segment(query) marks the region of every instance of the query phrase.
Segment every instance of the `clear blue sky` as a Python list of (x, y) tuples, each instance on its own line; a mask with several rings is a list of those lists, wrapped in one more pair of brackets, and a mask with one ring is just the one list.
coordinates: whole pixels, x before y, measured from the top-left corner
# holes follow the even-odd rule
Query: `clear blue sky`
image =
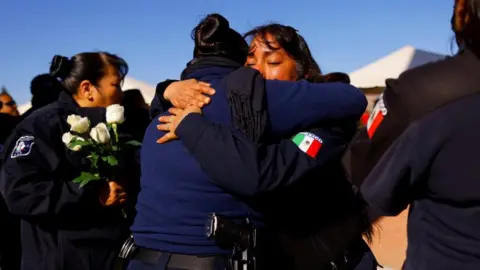
[(70, 0), (63, 1), (44, 0), (8, 0), (0, 2), (0, 86), (4, 84), (19, 104), (30, 99), (29, 87), (30, 81), (35, 75), (48, 71), (50, 61), (54, 54), (73, 55), (79, 52), (95, 50), (105, 50), (123, 56), (130, 64), (130, 76), (154, 84), (167, 78), (177, 78), (192, 54), (193, 43), (190, 38), (191, 30), (205, 14), (216, 12), (222, 14), (230, 20), (232, 27), (242, 33), (253, 27), (270, 22), (278, 22), (296, 27), (306, 39), (316, 59), (324, 71), (339, 71), (350, 72), (407, 44), (423, 49), (444, 53), (451, 53), (451, 40), (450, 19), (453, 7), (453, 0), (305, 0), (245, 0), (241, 1), (229, 0)]

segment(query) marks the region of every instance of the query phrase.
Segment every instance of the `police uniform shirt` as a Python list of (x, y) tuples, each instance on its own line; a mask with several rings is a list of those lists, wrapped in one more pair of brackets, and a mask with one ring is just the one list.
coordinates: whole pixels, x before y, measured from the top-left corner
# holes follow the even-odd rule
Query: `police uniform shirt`
[[(362, 233), (369, 229), (367, 218), (363, 216), (365, 204), (356, 195), (347, 179), (340, 163), (340, 158), (351, 136), (341, 129), (329, 127), (313, 128), (306, 132), (299, 132), (290, 139), (277, 140), (277, 143), (255, 143), (242, 133), (229, 127), (211, 123), (198, 114), (190, 114), (183, 119), (176, 132), (185, 146), (215, 183), (235, 194), (239, 195), (263, 215), (263, 219), (273, 231), (278, 231), (279, 236), (268, 240), (267, 247), (268, 254), (277, 252), (274, 256), (266, 261), (281, 263), (285, 269), (310, 269), (314, 265), (318, 268), (331, 267), (331, 261), (342, 259), (345, 251), (358, 242), (363, 244), (363, 249), (352, 250), (349, 259), (353, 265), (360, 261), (355, 256), (362, 257), (368, 250), (362, 239)], [(350, 123), (355, 126), (355, 122)], [(281, 249), (273, 252), (277, 248)]]
[[(209, 214), (213, 212), (230, 217), (251, 217), (253, 222), (258, 216), (246, 203), (233, 194), (211, 181), (209, 177), (179, 140), (160, 145), (155, 142), (166, 133), (157, 130), (158, 120), (154, 119), (146, 131), (141, 154), (142, 164), (141, 190), (138, 197), (137, 214), (132, 230), (136, 242), (140, 247), (175, 253), (200, 255), (223, 254), (230, 254), (232, 250), (224, 250), (217, 246), (214, 241), (205, 237), (204, 226)], [(322, 120), (344, 118), (363, 112), (366, 105), (365, 97), (357, 88), (344, 84), (311, 84), (307, 82), (291, 83), (293, 82), (266, 81), (266, 91), (268, 96), (269, 114), (276, 120), (271, 129), (281, 134), (291, 134), (296, 130), (301, 130), (303, 125), (311, 126)], [(230, 107), (227, 98), (227, 91), (225, 87), (225, 78), (241, 66), (231, 67), (220, 66), (218, 61), (198, 67), (190, 73), (187, 77), (211, 83), (216, 92), (210, 104), (204, 108), (205, 117), (215, 123), (231, 126)]]
[(411, 203), (410, 213), (408, 219), (408, 249), (404, 269), (480, 269), (480, 183), (478, 179), (480, 172), (480, 112), (480, 93), (453, 102), (426, 115), (421, 119), (410, 125), (406, 131), (397, 139), (383, 156), (366, 179), (361, 189), (363, 195), (369, 204), (372, 218), (397, 215)]
[(88, 115), (92, 125), (104, 120), (105, 108), (80, 108), (67, 93), (61, 93), (59, 100), (34, 112), (17, 126), (5, 144), (0, 182), (0, 190), (10, 211), (21, 218), (22, 258), (23, 263), (22, 268), (26, 270), (75, 269), (81, 270), (90, 269), (104, 269), (110, 266), (117, 254), (116, 247), (119, 247), (126, 229), (120, 209), (104, 207), (99, 203), (99, 183), (91, 183), (83, 188), (70, 180), (76, 177), (82, 168), (82, 154), (68, 150), (62, 141), (62, 135), (70, 129), (66, 121), (67, 116), (71, 114)]

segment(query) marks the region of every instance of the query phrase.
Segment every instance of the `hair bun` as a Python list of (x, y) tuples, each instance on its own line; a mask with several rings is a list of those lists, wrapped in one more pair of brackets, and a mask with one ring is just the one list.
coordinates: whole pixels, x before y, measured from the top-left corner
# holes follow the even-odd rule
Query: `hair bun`
[(200, 50), (205, 51), (206, 49), (215, 47), (216, 43), (225, 41), (225, 37), (229, 34), (230, 28), (228, 20), (220, 14), (210, 14), (205, 18), (201, 21), (195, 29), (195, 44)]
[(66, 57), (58, 55), (55, 55), (52, 60), (49, 73), (52, 77), (57, 78), (63, 79), (67, 77), (69, 74), (71, 70), (72, 66), (72, 61), (70, 60)]

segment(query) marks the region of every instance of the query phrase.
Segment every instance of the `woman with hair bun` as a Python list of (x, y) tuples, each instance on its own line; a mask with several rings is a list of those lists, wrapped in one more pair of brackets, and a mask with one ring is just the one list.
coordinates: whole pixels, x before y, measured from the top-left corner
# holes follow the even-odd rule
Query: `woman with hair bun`
[(82, 172), (82, 159), (76, 152), (67, 148), (62, 140), (62, 135), (71, 130), (66, 118), (73, 114), (88, 117), (92, 126), (105, 121), (105, 107), (121, 102), (121, 83), (128, 71), (128, 67), (125, 61), (117, 56), (104, 52), (79, 53), (71, 58), (56, 55), (53, 59), (50, 68), (50, 75), (59, 79), (64, 89), (60, 94), (58, 100), (33, 112), (17, 126), (5, 143), (1, 167), (0, 190), (11, 213), (21, 218), (22, 270), (83, 270), (112, 269), (119, 250), (128, 232), (128, 222), (124, 218), (121, 207), (126, 202), (127, 196), (125, 184), (113, 181), (107, 183), (102, 181), (89, 183), (82, 188), (71, 181)]
[[(270, 214), (268, 225), (275, 227), (281, 244), (272, 241), (272, 245), (281, 246), (283, 269), (322, 269), (325, 265), (330, 268), (333, 262), (338, 269), (343, 269), (346, 260), (350, 269), (362, 269), (371, 270), (376, 269), (377, 264), (373, 255), (362, 238), (363, 234), (370, 240), (371, 234), (371, 225), (366, 214), (366, 204), (358, 194), (354, 192), (351, 185), (345, 177), (340, 161), (342, 150), (339, 155), (332, 156), (324, 166), (313, 167), (293, 187), (285, 188), (280, 194), (268, 197), (268, 209), (275, 214)], [(294, 81), (306, 80), (317, 83), (338, 82), (349, 83), (348, 75), (338, 72), (323, 75), (319, 66), (313, 57), (305, 40), (293, 27), (277, 24), (268, 24), (251, 30), (243, 36), (251, 39), (250, 50), (245, 65), (259, 71), (264, 78), (273, 80)], [(224, 140), (229, 137), (213, 136), (215, 140), (208, 141), (208, 136), (205, 130), (196, 145), (208, 145), (204, 151), (196, 150), (195, 157), (205, 171), (213, 177), (216, 183), (223, 183), (226, 189), (233, 176), (228, 174), (222, 176), (217, 173), (219, 167), (236, 175), (245, 175), (241, 172), (259, 169), (265, 177), (277, 177), (289, 178), (297, 170), (302, 171), (301, 166), (290, 166), (296, 168), (282, 174), (278, 164), (283, 164), (282, 158), (290, 153), (281, 150), (274, 152), (280, 163), (272, 162), (267, 159), (259, 159), (257, 155), (265, 150), (265, 144), (256, 145), (255, 141), (247, 142), (247, 146), (240, 144), (239, 150), (238, 154), (230, 154), (236, 149), (229, 144), (239, 144), (233, 140)], [(342, 131), (338, 139), (345, 147), (356, 131), (358, 117), (316, 125), (316, 132), (328, 131), (332, 128)], [(197, 123), (196, 128), (218, 130), (218, 125)], [(237, 156), (250, 162), (235, 163), (229, 156)], [(283, 137), (284, 143), (291, 143), (291, 137)], [(265, 174), (267, 166), (271, 167), (273, 174)], [(301, 164), (302, 156), (295, 157)], [(288, 222), (288, 217), (299, 222)], [(216, 157), (217, 162), (211, 162), (212, 157)], [(293, 100), (289, 106), (295, 107)], [(180, 113), (177, 118), (181, 118), (184, 113)], [(169, 124), (170, 131), (175, 127)], [(184, 94), (178, 90), (179, 95)], [(346, 252), (348, 256), (344, 259)]]
[[(311, 167), (326, 160), (328, 156), (333, 155), (345, 146), (334, 139), (334, 135), (325, 133), (324, 151), (311, 157), (302, 152), (291, 140), (259, 150), (258, 159), (243, 158), (240, 150), (251, 151), (251, 147), (244, 142), (250, 139), (257, 141), (264, 137), (274, 140), (275, 136), (288, 136), (305, 126), (311, 126), (319, 121), (354, 118), (365, 110), (366, 103), (364, 95), (352, 85), (336, 83), (314, 84), (306, 82), (265, 80), (258, 71), (243, 67), (248, 55), (248, 45), (241, 35), (229, 27), (228, 21), (220, 15), (213, 14), (206, 17), (194, 30), (193, 36), (195, 41), (194, 57), (182, 74), (182, 79), (204, 81), (216, 90), (209, 104), (203, 108), (203, 116), (196, 114), (187, 115), (177, 131), (181, 141), (173, 141), (166, 144), (157, 144), (157, 139), (168, 133), (157, 130), (158, 119), (154, 119), (147, 129), (141, 154), (142, 166), (141, 189), (136, 209), (137, 214), (132, 230), (138, 249), (129, 266), (130, 270), (145, 269), (228, 269), (233, 248), (205, 236), (205, 225), (211, 213), (238, 221), (247, 218), (261, 229), (265, 229), (264, 216), (250, 201), (256, 196), (291, 184)], [(205, 121), (214, 123), (215, 127), (238, 130), (232, 136), (240, 149), (223, 149), (227, 157), (219, 160), (210, 155), (210, 168), (218, 161), (217, 172), (231, 177), (214, 177), (196, 162), (197, 151), (208, 152), (209, 143), (196, 144), (196, 140), (203, 135), (212, 138), (211, 134), (204, 133)], [(281, 260), (267, 260), (263, 253), (272, 252), (270, 243), (262, 240), (257, 242), (257, 251), (262, 250), (256, 261), (257, 269), (282, 269)], [(230, 170), (232, 164), (236, 164), (241, 160), (249, 169), (234, 171)], [(287, 157), (280, 154), (274, 158), (271, 154), (283, 149), (292, 156)], [(284, 165), (277, 173), (263, 165)], [(235, 119), (236, 111), (243, 111), (247, 117)], [(164, 104), (169, 97), (156, 96), (159, 103)], [(255, 106), (249, 106), (250, 95), (255, 95)], [(187, 111), (201, 111), (193, 106), (187, 106)], [(296, 177), (284, 176), (294, 170)], [(255, 165), (257, 161), (264, 161), (259, 168)], [(297, 104), (291, 104), (289, 100), (297, 100)], [(221, 164), (231, 162), (228, 167)], [(165, 86), (160, 84), (158, 90)]]

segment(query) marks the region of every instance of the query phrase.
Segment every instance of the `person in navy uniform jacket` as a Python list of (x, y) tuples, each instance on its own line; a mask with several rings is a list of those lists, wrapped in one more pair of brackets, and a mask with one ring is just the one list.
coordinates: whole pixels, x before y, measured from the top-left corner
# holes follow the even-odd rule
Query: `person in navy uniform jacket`
[[(213, 181), (226, 189), (236, 187), (231, 192), (244, 195), (243, 189), (250, 187), (253, 189), (271, 181), (262, 177), (286, 179), (299, 176), (304, 180), (266, 194), (261, 191), (263, 204), (255, 206), (268, 214), (269, 226), (278, 232), (284, 254), (277, 253), (272, 260), (279, 261), (278, 257), (282, 257), (282, 269), (317, 269), (330, 268), (334, 262), (337, 268), (376, 269), (376, 263), (372, 253), (362, 239), (362, 232), (368, 234), (370, 227), (365, 214), (365, 204), (361, 198), (355, 194), (349, 182), (344, 178), (339, 159), (356, 128), (356, 121), (361, 115), (346, 121), (339, 121), (333, 126), (327, 123), (321, 124), (322, 128), (315, 128), (299, 133), (292, 139), (276, 139), (277, 144), (258, 142), (258, 138), (249, 136), (248, 128), (238, 128), (243, 134), (232, 131), (230, 127), (213, 123), (198, 117), (184, 119), (180, 124), (175, 118), (183, 118), (186, 114), (181, 109), (175, 108), (169, 110), (176, 116), (164, 116), (159, 119), (167, 124), (159, 125), (159, 129), (175, 133), (176, 126), (183, 144), (197, 160), (207, 174), (212, 177)], [(341, 73), (333, 73), (322, 75), (318, 66), (312, 56), (304, 39), (292, 27), (274, 24), (257, 27), (245, 35), (253, 37), (246, 65), (259, 70), (264, 78), (290, 80), (306, 79), (320, 83), (334, 81), (350, 82), (348, 75)], [(164, 82), (157, 87), (157, 94), (168, 95), (170, 100), (185, 100), (193, 97), (192, 91), (199, 93), (199, 89), (186, 89), (184, 93), (173, 83), (161, 91), (160, 87), (166, 87)], [(236, 81), (228, 86), (240, 89), (248, 89), (252, 85), (251, 73), (257, 76), (254, 71), (245, 69), (234, 72)], [(255, 89), (252, 94), (244, 90), (238, 90), (250, 100), (256, 100), (259, 89)], [(232, 110), (232, 121), (244, 115), (246, 106), (242, 106), (240, 110)], [(347, 249), (348, 266), (344, 264), (344, 255)], [(274, 66), (267, 64), (278, 58)], [(158, 141), (165, 142), (168, 135)], [(320, 248), (311, 246), (316, 242)], [(182, 86), (186, 86), (186, 80)]]
[[(396, 139), (409, 125), (428, 113), (450, 102), (479, 91), (475, 84), (467, 85), (467, 81), (471, 81), (477, 71), (472, 68), (464, 70), (466, 66), (473, 67), (476, 63), (476, 55), (477, 38), (477, 15), (467, 19), (464, 13), (468, 11), (474, 13), (478, 5), (477, 0), (455, 1), (456, 9), (452, 17), (451, 22), (457, 43), (460, 48), (467, 47), (466, 51), (462, 51), (456, 55), (438, 63), (432, 63), (407, 71), (400, 75), (398, 79), (386, 79), (386, 88), (379, 98), (370, 116), (366, 126), (359, 130), (350, 144), (343, 158), (343, 163), (348, 177), (355, 185), (360, 186), (369, 173), (385, 152)], [(442, 80), (440, 85), (434, 84), (428, 80), (421, 80), (420, 78), (426, 78), (437, 77), (439, 73), (445, 74), (450, 71), (449, 80)], [(457, 68), (459, 72), (453, 72), (453, 68)], [(458, 87), (458, 85), (466, 85), (465, 87)]]
[[(211, 177), (207, 176), (184, 146), (178, 141), (165, 144), (156, 144), (157, 139), (166, 133), (157, 131), (157, 119), (154, 119), (146, 131), (142, 151), (142, 169), (141, 190), (137, 205), (137, 214), (132, 230), (135, 241), (140, 250), (131, 263), (128, 269), (159, 269), (167, 264), (170, 268), (199, 269), (200, 264), (207, 265), (214, 262), (219, 256), (225, 262), (232, 251), (217, 247), (214, 241), (205, 237), (204, 226), (209, 214), (213, 212), (232, 218), (241, 218), (248, 217), (261, 227), (263, 217), (237, 196), (212, 183)], [(349, 118), (361, 114), (366, 106), (366, 100), (362, 93), (353, 86), (339, 83), (323, 84), (311, 84), (305, 81), (301, 82), (267, 81), (257, 76), (264, 85), (269, 108), (268, 114), (271, 120), (270, 131), (285, 135), (324, 120)], [(211, 99), (211, 103), (204, 111), (206, 119), (215, 123), (232, 126), (226, 85), (235, 80), (237, 72), (250, 69), (241, 68), (246, 59), (248, 47), (243, 38), (227, 26), (228, 22), (219, 15), (210, 15), (197, 26), (195, 33), (195, 59), (182, 74), (182, 79), (193, 79), (208, 82), (217, 92)], [(271, 183), (265, 182), (255, 187), (248, 182), (231, 186), (230, 189), (241, 189), (241, 195), (249, 196), (292, 183), (295, 177), (280, 182), (278, 178), (270, 177)], [(322, 160), (338, 151), (343, 145), (337, 145), (338, 141), (325, 138), (324, 151), (319, 153), (318, 159)], [(284, 145), (299, 156), (298, 147), (290, 142)], [(218, 45), (214, 51), (207, 51), (212, 47), (210, 43)], [(312, 164), (316, 161), (304, 159), (305, 164)], [(258, 80), (250, 81), (256, 85)], [(185, 264), (189, 264), (191, 268), (186, 268)], [(230, 172), (234, 178), (236, 173)], [(205, 41), (206, 33), (209, 39)]]
[(478, 182), (479, 169), (477, 156), (480, 150), (478, 120), (480, 81), (478, 74), (480, 67), (479, 53), (480, 49), (480, 0), (456, 0), (451, 23), (460, 51), (454, 56), (438, 62), (425, 65), (405, 72), (396, 80), (387, 80), (387, 87), (371, 116), (367, 127), (357, 134), (344, 160), (352, 180), (361, 186), (361, 192), (369, 205), (371, 219), (376, 220), (382, 216), (396, 216), (410, 205), (408, 220), (408, 247), (404, 269), (478, 269), (480, 264), (480, 235), (478, 229), (480, 225)]
[(59, 96), (57, 101), (35, 111), (19, 124), (6, 142), (2, 156), (0, 183), (0, 190), (11, 213), (21, 218), (22, 263), (21, 270), (59, 270), (112, 269), (119, 250), (128, 234), (128, 225), (119, 206), (125, 202), (127, 195), (123, 184), (112, 182), (90, 183), (82, 188), (72, 181), (82, 170), (82, 157), (67, 148), (62, 141), (62, 135), (71, 130), (66, 120), (69, 115), (76, 114), (89, 117), (92, 125), (105, 120), (105, 106), (121, 102), (121, 93), (120, 84), (128, 70), (127, 64), (120, 58), (109, 53), (96, 52), (78, 54), (70, 59), (60, 56), (54, 56), (50, 69), (52, 76), (60, 78), (65, 89)]

